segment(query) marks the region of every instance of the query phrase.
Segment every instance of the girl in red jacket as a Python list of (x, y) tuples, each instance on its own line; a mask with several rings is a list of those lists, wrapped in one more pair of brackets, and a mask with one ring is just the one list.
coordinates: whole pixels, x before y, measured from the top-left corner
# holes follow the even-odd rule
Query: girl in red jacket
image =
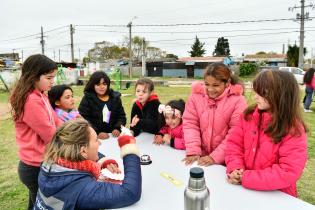
[(186, 150), (186, 157), (183, 161), (188, 165), (196, 161), (198, 162), (198, 165), (207, 166), (214, 164), (224, 164), (226, 140), (232, 129), (237, 124), (240, 115), (246, 107), (246, 101), (243, 95), (243, 89), (242, 85), (238, 84), (229, 68), (222, 63), (214, 63), (205, 68), (204, 78), (204, 82), (197, 82), (192, 84), (192, 92), (186, 104), (185, 111), (183, 117), (183, 127)]
[(16, 134), (16, 140), (18, 147), (18, 153), (20, 160), (18, 168), (19, 177), (23, 184), (26, 185), (29, 191), (29, 196), (28, 209), (33, 209), (33, 204), (34, 204), (38, 187), (38, 176), (40, 169), (40, 165), (43, 159), (45, 147), (51, 140), (57, 126), (61, 123), (51, 106), (45, 92), (51, 89), (53, 85), (55, 76), (57, 71), (57, 66), (55, 62), (43, 55), (39, 54), (28, 57), (22, 65), (22, 74), (13, 91), (10, 100), (13, 112), (13, 119), (15, 124)]
[(247, 108), (241, 117), (239, 122), (227, 140), (226, 157), (227, 171), (228, 181), (233, 184), (241, 184), (246, 188), (257, 190), (280, 190), (295, 197), (297, 196), (296, 183), (303, 171), (307, 158), (306, 130), (301, 116), (300, 103), (300, 94), (299, 87), (295, 79), (291, 73), (280, 71), (267, 70), (260, 73), (253, 82), (253, 88), (255, 92), (255, 96), (256, 104)]
[(165, 143), (176, 149), (184, 150), (185, 149), (185, 145), (182, 126), (182, 116), (184, 112), (185, 108), (185, 102), (181, 99), (177, 100), (173, 100), (169, 101), (166, 105), (162, 104), (159, 105), (160, 120), (163, 127), (160, 130), (155, 136), (154, 139), (154, 143), (158, 145)]

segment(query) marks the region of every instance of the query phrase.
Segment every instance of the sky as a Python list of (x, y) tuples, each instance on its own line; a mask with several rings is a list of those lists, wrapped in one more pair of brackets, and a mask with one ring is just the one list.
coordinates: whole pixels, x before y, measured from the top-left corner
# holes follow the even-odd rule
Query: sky
[[(40, 32), (42, 26), (44, 31), (45, 47), (45, 54), (58, 62), (60, 50), (60, 60), (71, 61), (70, 44), (70, 32), (69, 25), (73, 24), (75, 29), (74, 42), (75, 58), (82, 58), (87, 55), (87, 51), (92, 48), (95, 42), (108, 41), (117, 44), (122, 44), (124, 37), (128, 36), (129, 30), (126, 25), (132, 20), (132, 35), (143, 37), (148, 41), (150, 46), (157, 47), (167, 52), (183, 57), (189, 56), (189, 52), (196, 36), (205, 44), (206, 56), (211, 56), (218, 38), (223, 36), (229, 40), (231, 55), (238, 56), (255, 53), (260, 51), (282, 53), (285, 44), (285, 52), (288, 44), (299, 43), (299, 22), (290, 20), (280, 21), (244, 22), (247, 21), (289, 19), (296, 17), (296, 13), (301, 13), (299, 8), (289, 12), (288, 8), (301, 5), (299, 0), (213, 0), (160, 0), (156, 1), (146, 0), (57, 0), (29, 0), (25, 1), (17, 0), (1, 0), (0, 5), (1, 10), (0, 17), (0, 53), (9, 53), (13, 52), (23, 53), (23, 58), (36, 53), (41, 53)], [(315, 19), (305, 22), (305, 46), (308, 51), (306, 58), (311, 56), (312, 49), (315, 57)], [(310, 8), (305, 8), (310, 17), (315, 17), (315, 11)], [(209, 24), (190, 25), (162, 26), (166, 24), (197, 24), (200, 23), (208, 23)], [(305, 5), (315, 4), (315, 0), (306, 0)]]

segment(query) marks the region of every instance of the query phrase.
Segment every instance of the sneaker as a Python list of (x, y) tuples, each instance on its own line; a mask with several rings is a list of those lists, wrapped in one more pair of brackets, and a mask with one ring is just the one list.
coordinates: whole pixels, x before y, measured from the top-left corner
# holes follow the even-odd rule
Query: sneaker
[(314, 112), (312, 110), (308, 109), (304, 109), (304, 112)]

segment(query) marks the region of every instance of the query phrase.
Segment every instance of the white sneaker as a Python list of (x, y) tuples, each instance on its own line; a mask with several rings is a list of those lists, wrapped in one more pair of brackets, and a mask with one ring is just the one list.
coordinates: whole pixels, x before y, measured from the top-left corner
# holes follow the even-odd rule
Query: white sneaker
[(304, 109), (304, 112), (310, 112), (308, 113), (313, 112), (312, 110), (308, 109)]

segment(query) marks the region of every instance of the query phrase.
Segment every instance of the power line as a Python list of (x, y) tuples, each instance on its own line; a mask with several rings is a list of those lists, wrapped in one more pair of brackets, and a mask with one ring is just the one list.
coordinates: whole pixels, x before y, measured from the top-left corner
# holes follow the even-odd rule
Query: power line
[[(299, 32), (297, 29), (296, 31), (282, 32), (265, 33), (251, 34), (247, 34), (231, 35), (226, 35), (223, 37), (229, 37), (227, 38), (236, 37), (244, 37), (253, 36), (268, 35), (283, 34), (290, 33)], [(188, 39), (176, 39), (160, 40), (154, 40), (149, 42), (163, 42), (180, 41), (187, 41), (192, 40), (195, 38), (190, 38)], [(215, 36), (211, 37), (199, 37), (199, 39), (207, 39), (218, 38), (218, 36)]]

